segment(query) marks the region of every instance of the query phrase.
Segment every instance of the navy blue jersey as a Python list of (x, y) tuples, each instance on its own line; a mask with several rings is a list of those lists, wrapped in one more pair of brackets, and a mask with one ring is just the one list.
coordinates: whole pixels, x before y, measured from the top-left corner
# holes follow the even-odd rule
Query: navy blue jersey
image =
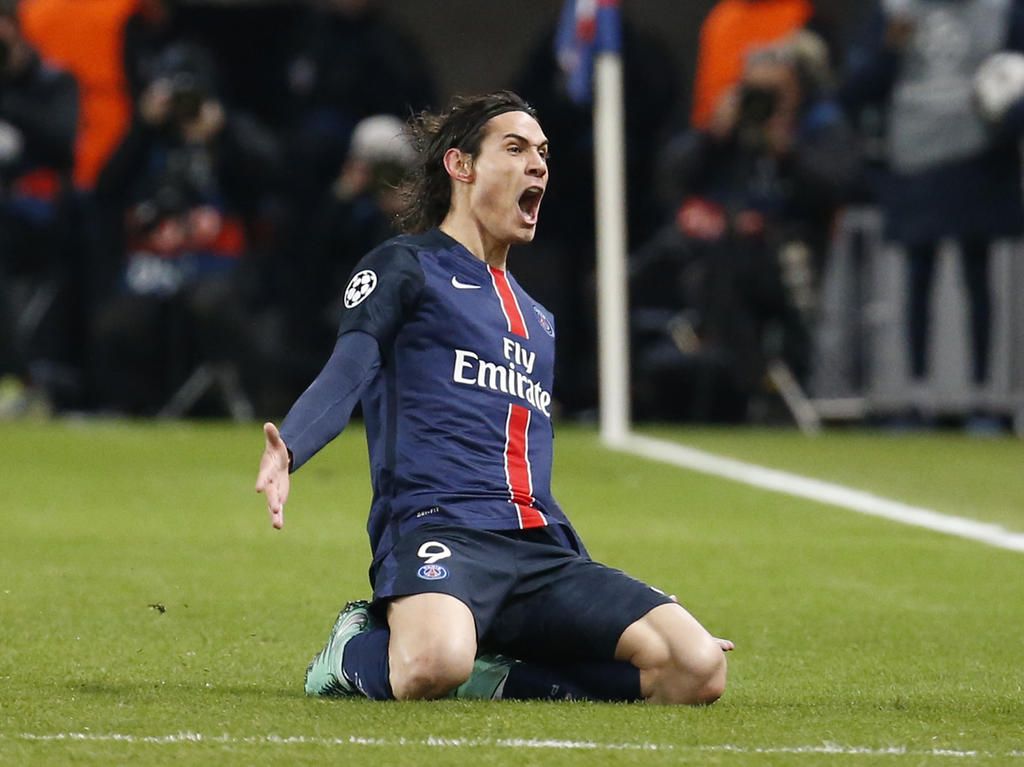
[(554, 317), (526, 293), (508, 273), (488, 266), (450, 237), (436, 229), (424, 234), (400, 236), (384, 243), (361, 259), (346, 289), (339, 336), (353, 331), (370, 335), (377, 341), (382, 361), (360, 391), (372, 472), (373, 496), (368, 529), (376, 559), (387, 553), (399, 535), (426, 522), (454, 524), (488, 530), (523, 529), (564, 523), (576, 548), (583, 548), (550, 491), (553, 437), (551, 415), (555, 336)]

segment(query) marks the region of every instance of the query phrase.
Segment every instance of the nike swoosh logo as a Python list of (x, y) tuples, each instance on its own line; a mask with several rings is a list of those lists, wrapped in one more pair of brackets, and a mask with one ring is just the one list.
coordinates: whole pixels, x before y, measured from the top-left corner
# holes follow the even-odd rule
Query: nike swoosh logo
[(456, 276), (452, 276), (451, 282), (452, 286), (458, 289), (479, 289), (482, 287), (480, 285), (464, 283), (460, 281)]

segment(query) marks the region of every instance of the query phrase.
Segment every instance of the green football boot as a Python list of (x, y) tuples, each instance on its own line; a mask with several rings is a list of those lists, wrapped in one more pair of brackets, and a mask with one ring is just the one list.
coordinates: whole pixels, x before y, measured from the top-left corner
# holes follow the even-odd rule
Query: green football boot
[(498, 654), (483, 654), (475, 658), (473, 670), (468, 680), (450, 693), (448, 697), (459, 699), (496, 700), (501, 699), (505, 683), (511, 668), (520, 661)]
[(325, 647), (314, 658), (306, 670), (305, 690), (308, 695), (331, 696), (358, 696), (362, 694), (343, 672), (342, 664), (345, 647), (350, 639), (356, 635), (374, 628), (375, 624), (369, 612), (369, 602), (362, 600), (348, 602), (337, 618)]

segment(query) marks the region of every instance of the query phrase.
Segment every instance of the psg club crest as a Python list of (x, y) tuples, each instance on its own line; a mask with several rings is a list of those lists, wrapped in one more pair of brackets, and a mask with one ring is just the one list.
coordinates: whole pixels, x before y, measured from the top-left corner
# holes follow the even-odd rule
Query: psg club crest
[(448, 570), (444, 566), (437, 564), (425, 564), (418, 569), (417, 576), (422, 579), (430, 581), (439, 580), (447, 578), (449, 574)]
[(538, 318), (540, 324), (548, 335), (553, 338), (555, 334), (553, 327), (542, 310), (538, 306), (534, 305), (533, 308)]
[(378, 278), (374, 271), (370, 270), (362, 270), (353, 276), (347, 286), (344, 293), (344, 304), (345, 308), (350, 309), (358, 305), (370, 295), (378, 284)]

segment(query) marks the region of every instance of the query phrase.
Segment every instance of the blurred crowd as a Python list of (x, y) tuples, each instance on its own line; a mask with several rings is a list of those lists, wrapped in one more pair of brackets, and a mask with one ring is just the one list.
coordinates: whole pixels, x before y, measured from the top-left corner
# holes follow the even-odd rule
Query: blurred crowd
[[(91, 410), (133, 415), (280, 412), (312, 378), (333, 343), (340, 292), (356, 259), (392, 233), (391, 220), (402, 201), (396, 190), (413, 151), (401, 134), (403, 118), (436, 102), (430, 68), (411, 39), (364, 0), (328, 0), (284, 9), (272, 42), (244, 36), (254, 61), (238, 76), (248, 51), (220, 46), (224, 30), (203, 19), (180, 22), (185, 8), (170, 0), (0, 0), (0, 311), (3, 317), (0, 399), (8, 410)], [(259, 98), (245, 92), (249, 80), (258, 82)]]
[[(0, 0), (0, 415), (80, 409), (133, 415), (281, 413), (315, 374), (333, 342), (341, 291), (356, 260), (392, 233), (401, 180), (413, 154), (401, 124), (413, 111), (441, 106), (431, 64), (408, 33), (368, 0), (317, 0), (283, 8), (273, 43), (229, 34), (223, 23), (185, 23), (175, 0)], [(1019, 137), (1024, 127), (1024, 10), (1016, 0), (871, 0), (854, 30), (841, 30), (809, 0), (719, 0), (702, 23), (694, 83), (680, 83), (668, 44), (623, 18), (633, 377), (637, 418), (722, 422), (764, 417), (779, 375), (799, 388), (807, 383), (827, 252), (837, 214), (848, 205), (875, 205), (885, 213), (887, 238), (907, 249), (909, 368), (918, 379), (928, 375), (929, 309), (938, 242), (957, 239), (970, 309), (973, 382), (982, 387), (990, 374), (989, 248), (995, 239), (1019, 236), (1023, 223)], [(560, 356), (555, 392), (563, 414), (584, 416), (596, 405), (592, 104), (571, 82), (554, 23), (507, 84), (535, 105), (554, 148), (553, 169), (561, 180), (545, 199), (543, 220), (530, 256), (513, 263), (519, 280), (559, 317)]]

